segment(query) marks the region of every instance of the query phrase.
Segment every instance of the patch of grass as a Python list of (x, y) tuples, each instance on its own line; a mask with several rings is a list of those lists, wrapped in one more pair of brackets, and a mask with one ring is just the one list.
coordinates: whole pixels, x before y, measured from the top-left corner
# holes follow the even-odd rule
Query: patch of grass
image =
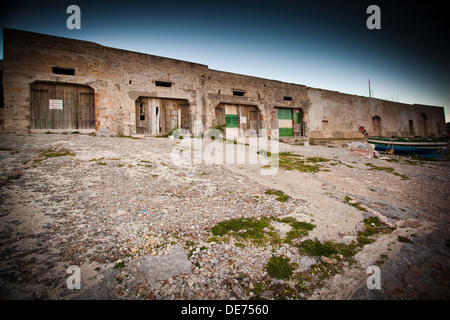
[(289, 200), (290, 197), (283, 192), (284, 191), (273, 189), (269, 189), (264, 193), (270, 195), (275, 195), (277, 196), (276, 200), (281, 202), (285, 202)]
[(290, 196), (285, 195), (283, 191), (274, 189), (269, 189), (264, 193), (270, 195), (274, 195), (279, 196), (275, 199), (282, 202), (286, 201), (289, 197)]
[(100, 165), (108, 165), (104, 162), (98, 162), (95, 164)]
[(331, 160), (326, 158), (320, 157), (310, 157), (308, 158), (307, 159), (307, 160), (313, 163), (324, 162), (328, 162)]
[(278, 231), (270, 225), (270, 217), (252, 218), (244, 218), (232, 219), (220, 222), (211, 228), (211, 231), (213, 235), (209, 240), (217, 243), (230, 241), (230, 235), (239, 239), (239, 246), (243, 246), (248, 245), (244, 242), (249, 240), (252, 244), (263, 245), (269, 243), (272, 245), (277, 245), (281, 243), (281, 240)]
[(366, 163), (365, 165), (371, 168), (370, 170), (375, 171), (384, 171), (390, 173), (391, 173), (395, 171), (395, 169), (391, 167), (386, 167), (376, 166), (371, 163)]
[(419, 165), (421, 164), (417, 161), (415, 160), (406, 159), (402, 160), (405, 161), (403, 162), (409, 165), (415, 165), (413, 166), (418, 165)]
[[(282, 152), (278, 154), (278, 164), (280, 169), (289, 170), (296, 170), (302, 172), (308, 172), (315, 173), (320, 171), (321, 165), (318, 164), (318, 162), (327, 162), (331, 160), (320, 157), (313, 157), (305, 159), (302, 155), (299, 155), (288, 152)], [(257, 153), (264, 156), (271, 157), (272, 153), (262, 149), (257, 152)]]
[(352, 206), (361, 211), (365, 212), (369, 211), (367, 209), (361, 206), (361, 203), (357, 202), (352, 198), (348, 196), (346, 196), (343, 202), (347, 204)]
[(46, 149), (48, 150), (42, 151), (39, 155), (39, 157), (42, 157), (47, 159), (50, 158), (68, 156), (76, 156), (76, 154), (66, 150), (57, 151), (50, 149)]
[(19, 179), (21, 175), (19, 174), (15, 174), (13, 175), (8, 175), (6, 179), (9, 181), (11, 180), (15, 180)]
[(211, 228), (211, 231), (214, 236), (223, 236), (228, 234), (243, 238), (261, 239), (264, 238), (264, 228), (269, 227), (270, 223), (269, 224), (270, 219), (266, 217), (263, 217), (259, 219), (255, 218), (246, 218), (242, 218), (229, 220), (220, 222)]
[(138, 137), (133, 137), (130, 135), (126, 136), (128, 135), (119, 134), (114, 137), (123, 138), (138, 139), (143, 139)]
[(372, 239), (371, 237), (379, 233), (387, 233), (392, 232), (393, 228), (387, 226), (381, 222), (378, 218), (379, 217), (370, 217), (366, 219), (364, 219), (365, 230), (363, 231), (359, 231), (357, 235), (357, 243), (361, 246), (375, 242), (374, 241), (373, 237)]
[(398, 236), (398, 241), (404, 243), (412, 243), (412, 242), (409, 238), (402, 236)]
[(114, 266), (114, 269), (118, 270), (123, 269), (125, 268), (125, 264), (123, 261), (118, 263)]
[(289, 280), (291, 277), (293, 273), (293, 269), (294, 269), (291, 263), (289, 258), (281, 256), (272, 256), (268, 261), (265, 267), (269, 275), (273, 278), (275, 278), (285, 280)]
[(324, 256), (329, 257), (334, 254), (337, 254), (337, 251), (331, 241), (327, 241), (323, 243), (320, 241), (316, 239), (314, 240), (308, 239), (299, 244), (298, 246), (301, 251), (311, 256)]
[(325, 158), (317, 157), (313, 157), (305, 159), (302, 159), (302, 156), (290, 153), (279, 153), (279, 168), (287, 170), (296, 170), (300, 172), (308, 172), (315, 173), (320, 171), (321, 165), (318, 164), (318, 162), (327, 162), (330, 160)]
[(382, 171), (394, 174), (395, 175), (401, 177), (402, 180), (407, 180), (410, 178), (407, 176), (394, 171), (396, 170), (395, 169), (391, 167), (386, 167), (376, 166), (370, 163), (366, 163), (366, 167), (367, 166), (371, 168), (368, 170), (377, 171)]
[(329, 241), (322, 242), (317, 239), (312, 240), (308, 239), (296, 246), (307, 255), (320, 257), (321, 256), (330, 257), (337, 254), (341, 255), (346, 258), (350, 258), (355, 255), (357, 251), (357, 247), (355, 243), (346, 244)]
[(301, 238), (307, 235), (308, 235), (309, 231), (313, 230), (316, 226), (313, 224), (308, 223), (299, 221), (292, 217), (285, 217), (287, 218), (279, 219), (275, 219), (276, 221), (284, 223), (288, 223), (292, 228), (291, 230), (287, 232), (286, 237), (283, 241), (285, 243), (292, 244), (293, 240)]

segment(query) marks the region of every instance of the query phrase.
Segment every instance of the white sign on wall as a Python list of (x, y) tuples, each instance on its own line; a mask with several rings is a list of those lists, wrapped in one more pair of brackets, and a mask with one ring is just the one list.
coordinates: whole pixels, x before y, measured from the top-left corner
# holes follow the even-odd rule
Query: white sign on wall
[(63, 100), (49, 99), (49, 109), (63, 110)]

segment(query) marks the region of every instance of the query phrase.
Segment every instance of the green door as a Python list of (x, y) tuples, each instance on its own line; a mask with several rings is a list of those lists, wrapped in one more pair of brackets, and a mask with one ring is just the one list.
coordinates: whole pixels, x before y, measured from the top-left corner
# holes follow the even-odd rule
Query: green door
[(293, 127), (293, 116), (292, 109), (282, 108), (278, 108), (278, 120), (279, 136), (282, 137), (294, 136)]

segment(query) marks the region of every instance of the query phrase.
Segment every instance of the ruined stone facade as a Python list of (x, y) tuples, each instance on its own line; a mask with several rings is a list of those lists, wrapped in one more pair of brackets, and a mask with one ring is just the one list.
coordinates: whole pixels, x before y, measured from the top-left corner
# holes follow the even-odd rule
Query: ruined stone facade
[(442, 107), (411, 105), (346, 94), (277, 81), (212, 70), (205, 65), (107, 47), (94, 43), (4, 28), (4, 53), (3, 70), (4, 106), (0, 112), (1, 130), (5, 132), (92, 131), (129, 135), (139, 134), (152, 135), (164, 134), (176, 127), (192, 130), (194, 123), (201, 123), (203, 130), (226, 124), (227, 132), (239, 129), (268, 129), (269, 135), (274, 128), (280, 130), (280, 136), (302, 136), (314, 138), (361, 138), (358, 127), (364, 126), (370, 135), (393, 136), (437, 136), (446, 133), (444, 111)]

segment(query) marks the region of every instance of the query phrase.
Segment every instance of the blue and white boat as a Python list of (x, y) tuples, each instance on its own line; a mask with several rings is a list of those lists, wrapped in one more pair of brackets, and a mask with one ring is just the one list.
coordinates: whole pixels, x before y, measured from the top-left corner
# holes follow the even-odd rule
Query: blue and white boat
[(380, 151), (388, 151), (392, 150), (396, 154), (405, 154), (413, 156), (436, 158), (441, 158), (445, 156), (447, 149), (448, 139), (416, 138), (394, 138), (372, 137), (368, 137), (367, 142), (375, 145), (375, 150)]

